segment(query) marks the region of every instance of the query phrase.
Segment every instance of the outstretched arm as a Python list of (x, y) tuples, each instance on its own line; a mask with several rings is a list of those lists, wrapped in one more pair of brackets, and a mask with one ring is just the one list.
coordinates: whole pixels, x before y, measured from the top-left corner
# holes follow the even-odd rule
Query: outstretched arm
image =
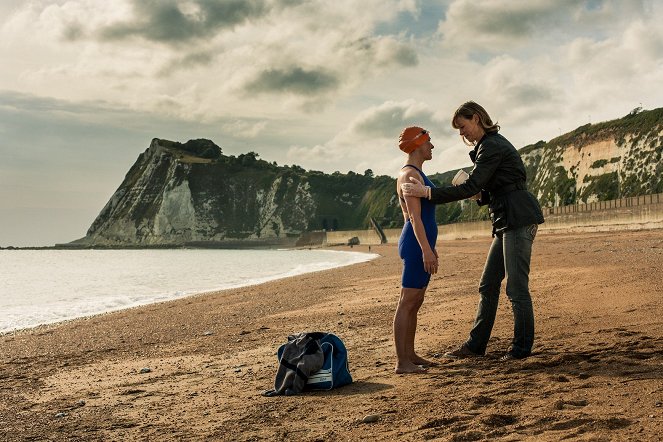
[(427, 198), (430, 199), (430, 187), (424, 186), (422, 182), (418, 179), (414, 177), (409, 177), (410, 182), (405, 182), (401, 185), (401, 189), (405, 197)]
[[(423, 183), (416, 178), (410, 177), (410, 183), (405, 183), (401, 184), (401, 189), (404, 196), (409, 197), (426, 198), (435, 202), (432, 197), (432, 190), (429, 186), (424, 186)], [(478, 200), (480, 199), (480, 191), (474, 195), (469, 197), (469, 199)]]
[[(488, 139), (477, 148), (477, 152), (473, 169), (468, 179), (463, 183), (456, 186), (438, 187), (430, 190), (430, 201), (436, 204), (456, 201), (472, 197), (480, 193), (492, 177), (502, 161), (502, 149), (494, 145), (495, 141)], [(408, 183), (404, 184), (403, 193), (407, 196), (414, 196), (423, 197), (428, 192), (420, 182), (410, 184)], [(480, 201), (479, 204), (485, 204), (485, 201)]]

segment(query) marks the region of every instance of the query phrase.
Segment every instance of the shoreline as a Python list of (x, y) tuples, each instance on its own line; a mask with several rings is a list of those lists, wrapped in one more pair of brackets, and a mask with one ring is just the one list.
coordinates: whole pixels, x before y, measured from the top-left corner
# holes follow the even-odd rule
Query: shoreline
[[(339, 252), (344, 253), (359, 253), (367, 256), (361, 259), (357, 257), (348, 262), (337, 263), (331, 267), (297, 270), (300, 266), (285, 272), (274, 275), (259, 277), (247, 281), (224, 285), (220, 285), (216, 287), (189, 291), (181, 289), (173, 289), (168, 291), (169, 295), (155, 294), (154, 297), (139, 301), (134, 305), (114, 307), (102, 311), (87, 313), (77, 316), (73, 316), (7, 330), (0, 329), (1, 336), (45, 326), (57, 326), (58, 324), (97, 316), (161, 303), (174, 301), (191, 297), (215, 293), (221, 293), (228, 290), (246, 288), (292, 277), (354, 265), (376, 259), (379, 255), (369, 252), (362, 252), (354, 250), (335, 250), (330, 248), (326, 250), (316, 249), (318, 252), (323, 251), (333, 253)], [(271, 251), (298, 251), (311, 249), (264, 249)]]
[[(391, 323), (399, 293), (401, 265), (395, 245), (371, 246), (382, 258), (358, 264), (286, 278), (254, 286), (209, 293), (0, 336), (0, 400), (7, 406), (0, 410), (2, 440), (323, 440), (537, 440), (658, 440), (663, 428), (663, 307), (657, 273), (663, 266), (663, 238), (660, 230), (649, 231), (541, 236), (535, 241), (530, 282), (538, 324), (533, 357), (505, 364), (496, 360), (507, 347), (512, 332), (511, 311), (503, 292), (488, 356), (474, 360), (446, 361), (438, 355), (462, 342), (467, 336), (476, 308), (476, 287), (491, 238), (437, 242), (442, 265), (439, 274), (433, 277), (420, 313), (416, 345), (421, 354), (440, 363), (425, 375), (395, 375)], [(264, 398), (259, 393), (272, 387), (277, 367), (276, 348), (297, 331), (326, 331), (335, 333), (346, 343), (354, 384), (338, 389), (290, 397)], [(345, 247), (334, 250), (361, 251), (368, 246)], [(366, 415), (377, 415), (375, 423), (361, 422)]]

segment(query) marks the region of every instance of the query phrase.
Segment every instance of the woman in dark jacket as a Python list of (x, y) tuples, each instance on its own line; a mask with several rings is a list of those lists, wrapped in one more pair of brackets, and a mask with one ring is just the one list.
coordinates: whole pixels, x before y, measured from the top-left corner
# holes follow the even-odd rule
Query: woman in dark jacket
[(506, 292), (511, 302), (514, 319), (514, 336), (511, 347), (501, 359), (505, 360), (525, 358), (531, 354), (534, 338), (534, 317), (529, 287), (529, 274), (532, 246), (538, 227), (544, 220), (538, 200), (526, 190), (526, 171), (521, 158), (514, 146), (498, 132), (501, 127), (493, 122), (485, 109), (477, 103), (470, 101), (459, 107), (452, 118), (452, 125), (466, 142), (474, 147), (470, 154), (474, 167), (467, 180), (456, 186), (431, 188), (424, 186), (417, 180), (402, 185), (402, 191), (405, 196), (425, 197), (435, 204), (445, 203), (469, 198), (479, 194), (478, 205), (488, 205), (493, 228), (493, 238), (479, 286), (480, 300), (476, 318), (468, 340), (457, 349), (444, 355), (451, 358), (460, 358), (484, 355), (494, 323), (502, 280), (506, 277)]

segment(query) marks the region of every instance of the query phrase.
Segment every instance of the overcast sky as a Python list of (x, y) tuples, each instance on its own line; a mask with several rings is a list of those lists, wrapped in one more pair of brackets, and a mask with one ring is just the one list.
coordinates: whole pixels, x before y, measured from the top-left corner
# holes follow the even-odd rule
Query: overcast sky
[(193, 138), (212, 138), (228, 156), (255, 150), (262, 159), (328, 172), (371, 169), (377, 174), (396, 175), (405, 158), (396, 146), (401, 128), (415, 123), (432, 131), (435, 158), (424, 166), (431, 174), (471, 165), (465, 147), (450, 126), (450, 116), (461, 103), (471, 99), (481, 103), (502, 126), (502, 132), (517, 148), (573, 130), (580, 125), (622, 117), (638, 105), (650, 109), (663, 106), (663, 8), (660, 1), (628, 0), (459, 0), (437, 1), (397, 0), (61, 0), (1, 0), (0, 17), (0, 246), (50, 245), (82, 237), (137, 158), (155, 137), (183, 142)]

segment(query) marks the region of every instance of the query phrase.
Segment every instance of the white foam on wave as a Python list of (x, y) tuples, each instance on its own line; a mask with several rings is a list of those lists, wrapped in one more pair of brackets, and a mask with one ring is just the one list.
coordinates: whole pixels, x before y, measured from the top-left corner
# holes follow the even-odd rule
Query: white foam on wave
[(377, 258), (381, 255), (358, 252), (330, 251), (323, 250), (318, 250), (317, 253), (341, 253), (346, 254), (347, 260), (343, 262), (333, 261), (318, 261), (310, 263), (298, 264), (290, 270), (272, 275), (259, 278), (250, 278), (234, 284), (226, 285), (212, 289), (205, 290), (199, 293), (213, 291), (222, 290), (260, 284), (267, 282), (303, 274), (343, 267), (369, 261)]
[(0, 251), (0, 280), (5, 280), (4, 289), (0, 288), (0, 334), (21, 329), (176, 299), (200, 293), (253, 285), (288, 277), (355, 264), (375, 259), (380, 255), (366, 253), (322, 250), (247, 251), (200, 250), (149, 251), (45, 251)]

